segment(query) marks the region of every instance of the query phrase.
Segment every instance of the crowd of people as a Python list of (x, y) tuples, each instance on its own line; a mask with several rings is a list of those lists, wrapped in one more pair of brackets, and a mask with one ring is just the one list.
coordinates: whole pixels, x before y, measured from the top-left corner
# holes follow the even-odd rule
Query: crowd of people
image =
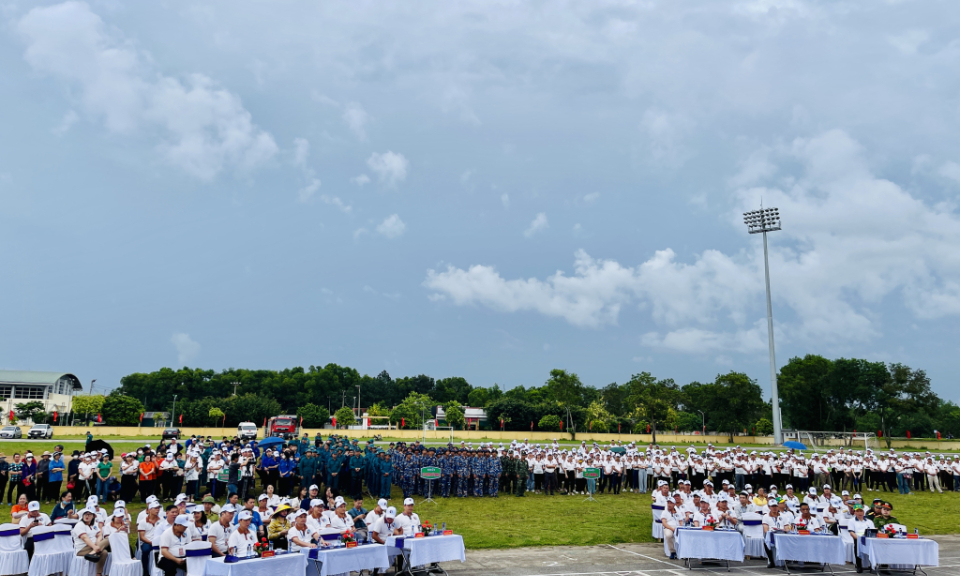
[[(683, 525), (697, 525), (709, 516), (735, 527), (745, 513), (762, 513), (764, 529), (783, 529), (802, 521), (804, 526), (836, 526), (839, 518), (859, 532), (868, 522), (891, 521), (892, 505), (878, 498), (868, 510), (859, 491), (960, 490), (960, 458), (931, 454), (837, 450), (809, 456), (793, 451), (759, 453), (741, 448), (719, 449), (709, 444), (703, 451), (617, 443), (563, 447), (557, 442), (539, 444), (516, 440), (508, 444), (462, 442), (439, 447), (400, 442), (383, 446), (331, 434), (325, 439), (319, 435), (266, 445), (251, 441), (192, 437), (184, 442), (169, 440), (120, 454), (117, 466), (108, 448), (76, 452), (66, 461), (61, 446), (40, 456), (14, 454), (10, 462), (0, 453), (0, 482), (29, 553), (31, 530), (56, 522), (73, 524), (75, 551), (97, 563), (100, 576), (112, 533), (136, 534), (137, 553), (148, 576), (151, 561), (169, 576), (173, 576), (184, 560), (171, 552), (194, 540), (209, 541), (213, 555), (249, 555), (257, 541), (292, 551), (323, 545), (322, 533), (354, 534), (382, 544), (388, 536), (418, 530), (419, 519), (413, 511), (414, 497), (498, 497), (501, 491), (523, 497), (527, 491), (549, 495), (635, 492), (652, 494), (654, 507), (663, 510), (661, 519), (668, 546), (672, 548), (672, 531)], [(126, 503), (139, 498), (147, 507), (134, 520), (126, 510)], [(392, 506), (395, 484), (402, 494), (402, 512)], [(40, 512), (41, 501), (57, 501), (49, 515)], [(422, 468), (432, 467), (437, 479), (422, 477)], [(364, 494), (377, 504), (366, 509)], [(114, 501), (112, 513), (102, 508)]]

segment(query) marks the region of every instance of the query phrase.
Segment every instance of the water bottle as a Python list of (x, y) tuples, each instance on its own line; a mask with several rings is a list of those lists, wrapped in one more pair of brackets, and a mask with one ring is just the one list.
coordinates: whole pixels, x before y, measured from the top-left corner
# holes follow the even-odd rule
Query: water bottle
[(273, 541), (270, 541), (268, 546), (268, 550), (272, 552), (274, 550), (274, 546)]
[(446, 523), (444, 522), (443, 521), (441, 534), (446, 531)]

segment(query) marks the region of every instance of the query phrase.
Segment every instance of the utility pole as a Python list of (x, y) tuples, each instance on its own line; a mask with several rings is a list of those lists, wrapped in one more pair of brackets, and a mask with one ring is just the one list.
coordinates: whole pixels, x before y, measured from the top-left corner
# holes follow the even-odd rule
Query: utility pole
[(230, 384), (234, 387), (234, 389), (233, 396), (237, 396), (236, 389), (237, 391), (237, 388), (241, 383), (237, 381), (235, 381)]
[(343, 390), (342, 393), (342, 406), (340, 407), (344, 407), (345, 405), (345, 390)]
[(784, 443), (778, 392), (777, 373), (776, 369), (770, 279), (768, 255), (767, 233), (781, 230), (781, 222), (777, 208), (760, 209), (744, 213), (744, 220), (750, 234), (762, 233), (763, 237), (765, 275), (766, 298), (770, 376), (772, 391), (772, 410), (774, 433), (774, 444), (780, 446)]
[(172, 427), (174, 426), (175, 416), (175, 409), (177, 396), (175, 393), (173, 396), (173, 406), (171, 416), (171, 422), (170, 426)]
[(94, 386), (94, 384), (96, 381), (96, 379), (92, 379), (90, 383), (90, 389), (89, 394), (92, 395)]

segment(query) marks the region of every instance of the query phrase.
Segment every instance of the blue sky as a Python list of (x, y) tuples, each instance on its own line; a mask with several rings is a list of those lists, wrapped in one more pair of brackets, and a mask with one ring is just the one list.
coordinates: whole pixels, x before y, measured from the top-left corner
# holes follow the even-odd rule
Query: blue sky
[(747, 234), (740, 213), (763, 205), (780, 207), (784, 229), (769, 238), (779, 363), (806, 353), (897, 361), (927, 369), (939, 394), (956, 401), (957, 318), (960, 313), (960, 150), (958, 146), (960, 12), (953, 2), (810, 2), (799, 0), (712, 2), (207, 2), (6, 2), (0, 5), (0, 274), (0, 366), (19, 369), (66, 370), (110, 388), (125, 374), (171, 366), (275, 368), (336, 362), (370, 374), (464, 376), (474, 385), (540, 385), (554, 366), (576, 371), (587, 384), (604, 385), (643, 370), (684, 383), (738, 368), (768, 386), (761, 239)]

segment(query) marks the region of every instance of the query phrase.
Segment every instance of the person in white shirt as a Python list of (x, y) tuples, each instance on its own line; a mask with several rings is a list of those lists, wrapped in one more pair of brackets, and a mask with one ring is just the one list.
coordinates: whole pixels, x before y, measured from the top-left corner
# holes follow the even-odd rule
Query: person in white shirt
[(311, 500), (311, 507), (306, 519), (307, 525), (318, 532), (323, 529), (329, 527), (329, 522), (326, 517), (323, 501), (318, 498)]
[(807, 530), (811, 532), (817, 531), (821, 528), (822, 524), (817, 518), (811, 515), (810, 509), (810, 505), (805, 502), (800, 505), (800, 515), (794, 520), (794, 525), (797, 530)]
[(386, 540), (389, 536), (398, 534), (401, 531), (395, 526), (396, 510), (394, 507), (389, 507), (384, 511), (384, 515), (375, 521), (370, 527), (370, 534), (373, 540), (380, 544), (385, 544)]
[(202, 506), (197, 505), (188, 509), (188, 514), (192, 515), (191, 524), (188, 530), (188, 535), (191, 541), (206, 540), (211, 524), (205, 513)]
[(104, 540), (108, 540), (109, 536), (115, 533), (122, 533), (129, 534), (129, 529), (125, 517), (125, 510), (122, 508), (116, 508), (110, 517), (110, 521), (102, 528), (102, 536)]
[(138, 522), (137, 527), (141, 544), (141, 559), (143, 566), (143, 574), (150, 574), (150, 563), (153, 556), (152, 550), (159, 542), (160, 533), (157, 532), (157, 527), (162, 521), (159, 516), (161, 506), (159, 502), (155, 500), (148, 503), (146, 516)]
[(662, 512), (660, 517), (664, 535), (664, 539), (670, 552), (669, 559), (676, 559), (675, 534), (676, 530), (686, 522), (686, 518), (685, 514), (677, 509), (674, 501), (668, 501), (666, 505), (666, 509)]
[(181, 514), (174, 518), (171, 527), (162, 534), (159, 541), (160, 547), (160, 558), (157, 566), (163, 571), (165, 576), (176, 576), (178, 570), (186, 570), (186, 545), (190, 543), (191, 539), (187, 532), (192, 521), (189, 515)]
[(38, 501), (30, 501), (27, 507), (27, 514), (20, 518), (18, 523), (19, 527), (19, 531), (24, 548), (32, 559), (34, 544), (33, 539), (29, 537), (32, 529), (40, 527), (50, 526), (51, 522), (49, 516), (40, 512), (40, 505)]
[(401, 529), (403, 535), (408, 536), (413, 536), (419, 528), (421, 524), (418, 514), (413, 511), (415, 503), (413, 498), (406, 498), (403, 504), (404, 512), (397, 516), (394, 523), (396, 527)]
[(96, 576), (101, 576), (103, 572), (103, 567), (107, 557), (106, 551), (110, 544), (104, 541), (99, 527), (96, 522), (96, 511), (88, 509), (83, 509), (80, 514), (80, 520), (71, 531), (73, 539), (75, 555), (80, 556), (85, 556), (89, 554), (100, 554), (100, 558), (96, 563)]
[(301, 510), (297, 510), (291, 515), (293, 519), (293, 526), (289, 531), (287, 535), (288, 547), (288, 552), (298, 552), (305, 547), (311, 549), (317, 547), (316, 540), (318, 536), (318, 531), (314, 530), (308, 526), (306, 521), (307, 515), (305, 511)]
[[(211, 524), (208, 530), (206, 539), (211, 542), (212, 557), (219, 557), (224, 556), (228, 553), (229, 545), (229, 539), (235, 528), (232, 522), (234, 514), (234, 508), (225, 504), (220, 513), (218, 522)], [(252, 521), (252, 512), (250, 517)]]
[(700, 510), (699, 510), (693, 514), (692, 519), (694, 526), (699, 528), (708, 524), (712, 520), (716, 521), (716, 517), (714, 515), (709, 503), (702, 499), (700, 505)]
[(251, 530), (252, 512), (244, 510), (239, 513), (238, 524), (230, 536), (227, 545), (231, 553), (239, 557), (248, 557), (254, 555), (254, 547), (257, 542), (257, 538), (256, 531)]
[(353, 518), (346, 513), (346, 505), (344, 499), (338, 495), (335, 500), (335, 508), (332, 514), (327, 516), (330, 528), (340, 531), (342, 533), (352, 529), (354, 525)]
[(387, 499), (380, 499), (374, 509), (367, 513), (363, 520), (368, 527), (370, 526), (383, 516), (388, 505)]

